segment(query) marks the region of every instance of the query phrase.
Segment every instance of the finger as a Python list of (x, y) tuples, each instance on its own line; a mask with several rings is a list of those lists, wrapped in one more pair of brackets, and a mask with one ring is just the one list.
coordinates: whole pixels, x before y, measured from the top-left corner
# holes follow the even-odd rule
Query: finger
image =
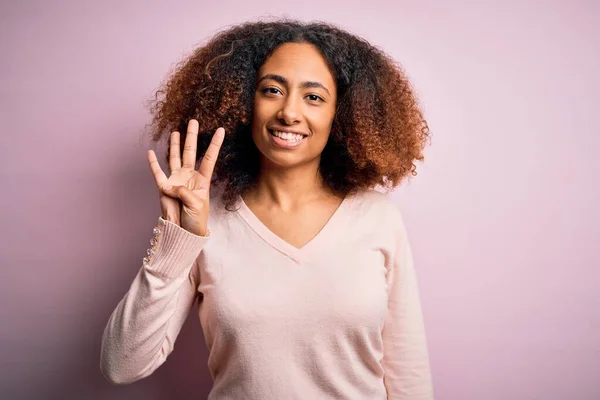
[(159, 188), (166, 182), (168, 178), (164, 173), (158, 161), (155, 153), (153, 150), (149, 150), (147, 154), (150, 168), (154, 177), (156, 183)]
[[(200, 211), (198, 210), (202, 207), (202, 203), (199, 199), (203, 197), (196, 194), (192, 191), (185, 186), (182, 185), (178, 186), (173, 186), (165, 185), (162, 189), (164, 193), (173, 198), (180, 199), (188, 208)], [(200, 192), (207, 192), (205, 188), (204, 190), (200, 190)]]
[(205, 177), (210, 181), (219, 153), (221, 147), (224, 140), (224, 136), (225, 132), (224, 128), (220, 127), (216, 131), (211, 141), (201, 162), (198, 172)]
[(188, 124), (187, 132), (185, 142), (183, 154), (183, 168), (189, 168), (194, 169), (195, 167), (197, 146), (199, 124), (197, 120), (191, 119)]
[(172, 175), (172, 173), (181, 169), (180, 142), (180, 136), (179, 132), (172, 132), (171, 137), (170, 143), (169, 160), (169, 166)]

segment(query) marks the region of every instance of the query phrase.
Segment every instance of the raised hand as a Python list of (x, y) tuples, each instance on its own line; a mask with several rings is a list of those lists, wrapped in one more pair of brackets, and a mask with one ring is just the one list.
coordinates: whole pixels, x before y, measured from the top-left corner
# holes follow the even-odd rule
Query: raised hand
[(163, 218), (179, 225), (184, 229), (199, 236), (206, 236), (209, 212), (209, 193), (212, 174), (224, 137), (224, 128), (217, 129), (197, 171), (195, 165), (197, 148), (198, 130), (199, 125), (197, 120), (191, 119), (188, 124), (183, 156), (183, 164), (180, 155), (180, 137), (179, 132), (172, 132), (170, 140), (170, 155), (169, 159), (170, 177), (166, 176), (161, 167), (153, 150), (148, 150), (148, 161), (160, 194), (160, 201)]

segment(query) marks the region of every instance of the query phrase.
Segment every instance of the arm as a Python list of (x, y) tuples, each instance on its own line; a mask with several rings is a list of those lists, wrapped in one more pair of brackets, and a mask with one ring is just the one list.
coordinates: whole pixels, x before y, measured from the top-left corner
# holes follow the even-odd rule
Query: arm
[(426, 338), (418, 287), (410, 246), (401, 217), (396, 226), (398, 238), (395, 253), (389, 262), (387, 275), (388, 285), (388, 311), (383, 330), (384, 357), (382, 362), (384, 369), (384, 381), (387, 391), (389, 400), (433, 400), (433, 392)]
[(133, 382), (148, 376), (162, 364), (173, 349), (174, 343), (196, 298), (199, 274), (195, 265), (195, 261), (208, 237), (197, 236), (166, 220), (159, 218), (156, 252), (140, 269), (126, 294), (111, 315), (103, 334), (100, 367), (103, 374), (111, 383), (124, 384)]

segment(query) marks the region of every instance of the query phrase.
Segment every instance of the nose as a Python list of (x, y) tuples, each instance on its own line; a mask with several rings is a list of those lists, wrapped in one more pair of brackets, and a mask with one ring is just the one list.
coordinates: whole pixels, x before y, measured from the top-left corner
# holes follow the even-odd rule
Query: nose
[(300, 112), (298, 103), (290, 95), (282, 105), (280, 109), (277, 114), (277, 118), (281, 121), (287, 125), (292, 125), (300, 122), (300, 116), (301, 112)]

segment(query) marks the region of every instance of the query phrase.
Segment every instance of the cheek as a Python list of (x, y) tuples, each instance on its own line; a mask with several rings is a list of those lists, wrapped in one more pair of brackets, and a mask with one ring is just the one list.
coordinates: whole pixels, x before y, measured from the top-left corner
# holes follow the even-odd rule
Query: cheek
[(252, 114), (252, 118), (253, 122), (261, 119), (261, 117), (262, 111), (260, 102), (257, 102), (255, 97), (255, 99), (253, 105)]
[(269, 121), (268, 113), (266, 112), (264, 108), (259, 105), (255, 105), (252, 111), (251, 129), (253, 138), (257, 139), (256, 138), (262, 134), (263, 128)]
[(311, 113), (310, 119), (313, 132), (317, 134), (326, 142), (333, 123), (334, 115), (334, 111), (325, 109), (316, 110)]
[(264, 101), (265, 99), (260, 97), (262, 96), (258, 93), (256, 93), (253, 100), (253, 114), (257, 115), (263, 114), (265, 113), (267, 108), (268, 108), (268, 102)]

